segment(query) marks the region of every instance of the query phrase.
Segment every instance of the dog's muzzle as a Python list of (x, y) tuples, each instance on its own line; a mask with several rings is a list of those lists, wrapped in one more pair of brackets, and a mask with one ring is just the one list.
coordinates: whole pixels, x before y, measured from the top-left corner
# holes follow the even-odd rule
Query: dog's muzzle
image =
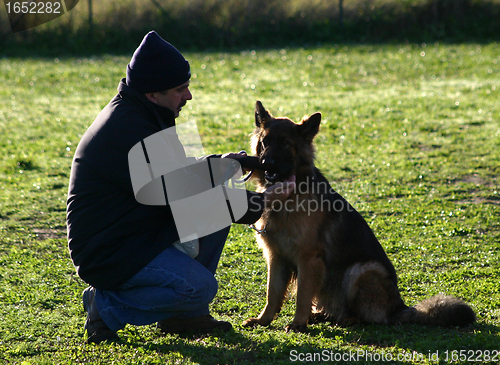
[(279, 175), (277, 172), (273, 172), (266, 170), (264, 173), (265, 179), (269, 182), (273, 183), (277, 181), (279, 179)]
[(292, 174), (293, 170), (293, 164), (285, 162), (275, 163), (273, 162), (269, 169), (267, 167), (264, 173), (264, 176), (267, 182), (273, 184), (279, 181), (284, 181), (289, 178)]
[(265, 172), (265, 176), (268, 181), (272, 182), (272, 180), (269, 180), (268, 177), (272, 178), (277, 179), (279, 175), (275, 170), (274, 164), (269, 162), (261, 161), (259, 157), (255, 156), (246, 156), (239, 160), (240, 165), (247, 170), (252, 170), (242, 181), (247, 181), (251, 177), (253, 170), (260, 170)]

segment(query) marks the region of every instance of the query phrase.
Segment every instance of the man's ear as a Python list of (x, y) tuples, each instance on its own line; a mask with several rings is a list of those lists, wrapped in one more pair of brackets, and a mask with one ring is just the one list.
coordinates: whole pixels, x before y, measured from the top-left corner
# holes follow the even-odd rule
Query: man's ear
[(321, 119), (321, 113), (316, 113), (308, 117), (304, 117), (301, 122), (301, 123), (297, 125), (298, 130), (300, 135), (305, 139), (310, 142), (312, 141), (319, 130)]
[(256, 104), (255, 115), (255, 123), (256, 127), (261, 127), (261, 126), (266, 120), (271, 118), (272, 117), (263, 106), (261, 102), (257, 100)]
[(145, 93), (145, 95), (148, 99), (150, 101), (156, 104), (158, 104), (156, 98), (155, 93)]

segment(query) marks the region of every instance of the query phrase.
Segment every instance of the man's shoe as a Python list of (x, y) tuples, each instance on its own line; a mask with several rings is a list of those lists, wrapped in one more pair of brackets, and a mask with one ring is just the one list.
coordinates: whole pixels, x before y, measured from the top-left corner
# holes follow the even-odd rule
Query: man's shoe
[(95, 289), (92, 287), (87, 287), (83, 292), (83, 305), (84, 309), (87, 313), (87, 318), (85, 323), (84, 328), (87, 332), (88, 336), (87, 343), (95, 343), (97, 344), (104, 341), (108, 341), (117, 340), (118, 338), (117, 334), (111, 330), (109, 328), (104, 322), (100, 316), (95, 304)]
[(215, 320), (211, 315), (205, 315), (199, 317), (184, 319), (174, 317), (158, 322), (158, 327), (162, 332), (172, 334), (192, 333), (203, 334), (208, 334), (217, 331), (221, 331), (226, 332), (232, 329), (232, 325), (228, 322)]

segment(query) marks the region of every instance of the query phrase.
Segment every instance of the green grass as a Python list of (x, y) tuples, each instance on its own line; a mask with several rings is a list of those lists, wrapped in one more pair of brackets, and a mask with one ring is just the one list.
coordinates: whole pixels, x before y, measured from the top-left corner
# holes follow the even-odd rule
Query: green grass
[(291, 321), (295, 307), (293, 296), (285, 304), (281, 313), (270, 328), (247, 329), (239, 326), (244, 319), (259, 313), (265, 302), (266, 266), (252, 233), (246, 226), (233, 226), (217, 274), (220, 288), (211, 310), (216, 317), (231, 321), (235, 328), (233, 333), (202, 337), (160, 336), (154, 325), (142, 327), (127, 326), (120, 334), (121, 342), (96, 346), (84, 344), (83, 323), (85, 318), (80, 295), (85, 285), (76, 275), (67, 251), (65, 236), (65, 200), (72, 156), (83, 132), (115, 93), (130, 56), (114, 57), (43, 59), (0, 59), (0, 362), (14, 364), (116, 363), (121, 364), (290, 364), (291, 354), (321, 353), (324, 349), (332, 356), (366, 351), (373, 356), (391, 355), (396, 363), (412, 363), (396, 357), (414, 353), (424, 354), (424, 363), (438, 363), (429, 357), (439, 351), (441, 363), (445, 363), (445, 351), (466, 351), (467, 357), (476, 351), (500, 350), (500, 184), (497, 177), (500, 173), (500, 46), (496, 44), (446, 46), (438, 44), (416, 45), (350, 46), (304, 49), (262, 50), (234, 53), (186, 53), (191, 63), (193, 100), (182, 112), (179, 122), (196, 119), (207, 154), (248, 149), (255, 101), (260, 99), (273, 114), (299, 120), (303, 115), (321, 111), (324, 121), (317, 139), (317, 164), (334, 186), (362, 213), (382, 243), (398, 272), (403, 299), (410, 305), (439, 292), (460, 296), (472, 305), (478, 316), (478, 323), (465, 329), (416, 326), (356, 326), (345, 329), (324, 324), (311, 326), (308, 334), (284, 334), (284, 327)]

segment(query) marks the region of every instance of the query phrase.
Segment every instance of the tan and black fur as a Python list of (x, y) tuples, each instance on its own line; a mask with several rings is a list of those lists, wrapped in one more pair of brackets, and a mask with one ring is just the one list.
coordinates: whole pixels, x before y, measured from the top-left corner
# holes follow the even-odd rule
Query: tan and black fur
[(316, 113), (296, 124), (287, 118), (273, 118), (261, 103), (257, 102), (255, 116), (256, 127), (252, 139), (253, 152), (261, 161), (274, 166), (273, 172), (253, 171), (260, 191), (277, 182), (296, 176), (296, 188), (285, 203), (280, 202), (264, 212), (256, 227), (262, 233), (256, 233), (257, 239), (267, 261), (268, 267), (267, 304), (259, 316), (245, 321), (243, 326), (269, 325), (280, 310), (291, 279), (296, 279), (296, 310), (294, 319), (287, 327), (287, 331), (305, 331), (310, 320), (328, 320), (335, 324), (370, 323), (381, 324), (414, 323), (448, 326), (468, 325), (476, 320), (472, 309), (461, 300), (451, 296), (439, 295), (427, 299), (413, 307), (406, 306), (399, 293), (395, 269), (374, 234), (360, 214), (341, 196), (333, 190), (324, 176), (315, 166), (313, 140), (319, 130), (321, 115)]

